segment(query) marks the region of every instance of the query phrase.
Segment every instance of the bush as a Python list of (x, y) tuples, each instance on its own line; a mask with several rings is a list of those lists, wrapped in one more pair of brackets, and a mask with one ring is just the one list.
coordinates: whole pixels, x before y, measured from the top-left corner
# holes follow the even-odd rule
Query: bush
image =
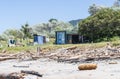
[(120, 37), (119, 36), (115, 36), (111, 38), (110, 37), (110, 41), (116, 41), (120, 40)]

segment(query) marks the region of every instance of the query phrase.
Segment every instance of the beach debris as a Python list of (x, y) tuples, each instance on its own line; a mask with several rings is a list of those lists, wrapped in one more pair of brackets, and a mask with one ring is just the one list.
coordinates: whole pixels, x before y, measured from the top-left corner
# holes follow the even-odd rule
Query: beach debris
[(29, 66), (27, 65), (13, 65), (13, 67), (24, 68), (29, 68)]
[[(55, 60), (59, 62), (77, 63), (78, 62), (88, 62), (102, 60), (115, 59), (119, 59), (120, 57), (120, 47), (111, 47), (113, 46), (109, 43), (107, 43), (107, 45), (105, 47), (99, 48), (86, 47), (82, 48), (78, 46), (64, 47), (57, 49), (53, 50), (49, 48), (43, 48), (37, 47), (36, 49), (38, 50), (35, 52), (33, 52), (29, 50), (27, 51), (23, 51), (18, 53), (12, 54), (8, 54), (6, 53), (0, 54), (0, 61), (8, 60), (13, 58), (17, 58), (20, 61), (24, 61), (35, 60), (41, 58), (47, 58)], [(5, 56), (8, 59), (4, 59)]]
[(0, 79), (38, 79), (38, 77), (42, 77), (42, 75), (35, 71), (29, 71), (21, 70), (21, 72), (14, 72), (7, 74), (0, 74)]
[(21, 70), (21, 73), (29, 74), (39, 76), (37, 77), (42, 77), (42, 74), (37, 73), (39, 72), (33, 71), (29, 71)]
[(7, 52), (5, 48), (4, 50), (3, 48), (2, 53), (6, 53)]
[(110, 61), (109, 64), (119, 64), (115, 61)]
[(0, 57), (0, 61), (3, 61), (13, 59), (18, 59), (15, 57)]
[(15, 72), (8, 74), (0, 74), (0, 79), (24, 79), (25, 74), (24, 73), (20, 73)]
[(73, 50), (77, 48), (77, 46), (75, 46), (67, 48), (67, 50)]
[(92, 70), (97, 68), (97, 64), (82, 64), (78, 66), (78, 69), (81, 70)]

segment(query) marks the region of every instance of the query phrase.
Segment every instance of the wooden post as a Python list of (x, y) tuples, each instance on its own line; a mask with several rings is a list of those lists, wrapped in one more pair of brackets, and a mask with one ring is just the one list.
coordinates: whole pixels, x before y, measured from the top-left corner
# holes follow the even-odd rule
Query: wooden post
[(37, 56), (40, 56), (41, 51), (42, 51), (40, 47), (37, 47)]

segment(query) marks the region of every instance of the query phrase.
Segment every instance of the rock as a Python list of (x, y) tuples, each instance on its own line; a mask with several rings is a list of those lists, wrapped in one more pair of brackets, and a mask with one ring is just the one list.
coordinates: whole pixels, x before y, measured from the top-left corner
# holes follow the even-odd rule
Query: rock
[(81, 70), (92, 70), (97, 68), (97, 64), (82, 64), (78, 66), (78, 69)]

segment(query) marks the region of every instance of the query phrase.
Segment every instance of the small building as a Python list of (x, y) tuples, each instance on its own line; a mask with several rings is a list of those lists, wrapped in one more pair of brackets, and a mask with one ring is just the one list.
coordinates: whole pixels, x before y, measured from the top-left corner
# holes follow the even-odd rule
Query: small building
[(67, 43), (66, 36), (66, 31), (56, 31), (56, 44), (66, 44)]
[(68, 34), (67, 35), (67, 43), (70, 44), (76, 44), (83, 43), (83, 36), (80, 35), (75, 33), (70, 33)]
[(34, 34), (34, 44), (42, 44), (46, 43), (46, 37), (41, 35)]
[(10, 37), (8, 40), (8, 47), (15, 47), (16, 42), (14, 38), (15, 37)]
[(68, 33), (65, 31), (56, 31), (56, 44), (76, 44), (83, 43), (83, 36), (80, 35), (76, 33)]

